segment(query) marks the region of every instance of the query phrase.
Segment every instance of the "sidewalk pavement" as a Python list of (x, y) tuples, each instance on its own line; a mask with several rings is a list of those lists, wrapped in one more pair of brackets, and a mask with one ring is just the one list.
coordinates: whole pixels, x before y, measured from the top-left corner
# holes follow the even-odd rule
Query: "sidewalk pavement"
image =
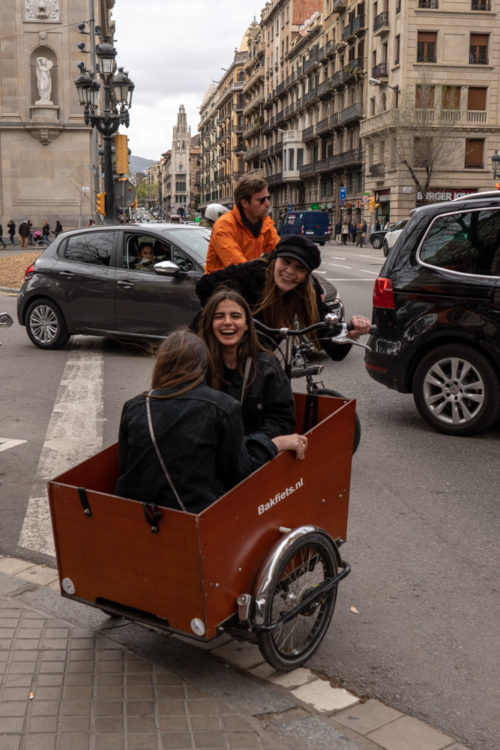
[(57, 570), (14, 558), (0, 556), (0, 750), (241, 750), (251, 748), (269, 750), (468, 750), (464, 746), (427, 724), (399, 712), (375, 700), (363, 700), (304, 668), (286, 674), (274, 672), (263, 660), (256, 646), (223, 637), (210, 644), (198, 644), (183, 636), (171, 635), (118, 618), (110, 618), (94, 608), (60, 597)]

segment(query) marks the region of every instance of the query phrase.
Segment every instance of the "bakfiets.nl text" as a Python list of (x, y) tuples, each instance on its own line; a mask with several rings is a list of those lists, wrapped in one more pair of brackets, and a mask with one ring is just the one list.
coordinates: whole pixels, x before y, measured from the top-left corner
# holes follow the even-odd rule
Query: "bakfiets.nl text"
[(275, 496), (269, 499), (267, 503), (259, 505), (258, 508), (258, 514), (261, 515), (267, 511), (274, 507), (287, 498), (287, 497), (303, 487), (304, 481), (302, 477), (293, 485), (295, 486), (288, 487), (284, 490), (275, 494)]

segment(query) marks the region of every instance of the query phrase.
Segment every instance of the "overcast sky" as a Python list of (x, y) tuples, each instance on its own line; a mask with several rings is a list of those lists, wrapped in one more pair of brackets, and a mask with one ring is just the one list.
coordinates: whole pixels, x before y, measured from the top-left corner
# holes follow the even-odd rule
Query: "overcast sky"
[(176, 123), (179, 105), (184, 104), (192, 136), (198, 132), (199, 107), (211, 80), (219, 81), (224, 73), (220, 67), (228, 67), (233, 58), (234, 49), (239, 47), (244, 34), (256, 14), (259, 21), (263, 0), (256, 0), (255, 5), (235, 0), (148, 0), (116, 0), (112, 15), (116, 22), (115, 46), (117, 50), (117, 65), (125, 68), (135, 85), (128, 130), (122, 127), (120, 132), (127, 133), (133, 155), (158, 161), (162, 153), (171, 147), (173, 127)]

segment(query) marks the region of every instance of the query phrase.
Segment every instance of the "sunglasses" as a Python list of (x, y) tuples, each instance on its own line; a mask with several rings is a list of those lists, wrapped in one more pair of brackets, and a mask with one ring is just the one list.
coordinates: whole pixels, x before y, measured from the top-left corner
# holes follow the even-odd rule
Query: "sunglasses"
[(257, 199), (260, 204), (264, 204), (265, 201), (271, 201), (271, 195), (267, 195)]

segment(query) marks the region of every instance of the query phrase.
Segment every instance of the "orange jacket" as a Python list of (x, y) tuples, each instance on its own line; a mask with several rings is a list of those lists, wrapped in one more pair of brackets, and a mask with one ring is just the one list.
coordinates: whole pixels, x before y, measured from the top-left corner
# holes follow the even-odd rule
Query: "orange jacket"
[(263, 217), (262, 228), (258, 238), (254, 237), (250, 230), (243, 224), (239, 210), (236, 205), (232, 210), (227, 212), (218, 218), (214, 225), (209, 243), (205, 268), (205, 273), (211, 273), (233, 264), (237, 264), (256, 259), (262, 255), (271, 252), (275, 247), (280, 239), (272, 219), (268, 216)]

